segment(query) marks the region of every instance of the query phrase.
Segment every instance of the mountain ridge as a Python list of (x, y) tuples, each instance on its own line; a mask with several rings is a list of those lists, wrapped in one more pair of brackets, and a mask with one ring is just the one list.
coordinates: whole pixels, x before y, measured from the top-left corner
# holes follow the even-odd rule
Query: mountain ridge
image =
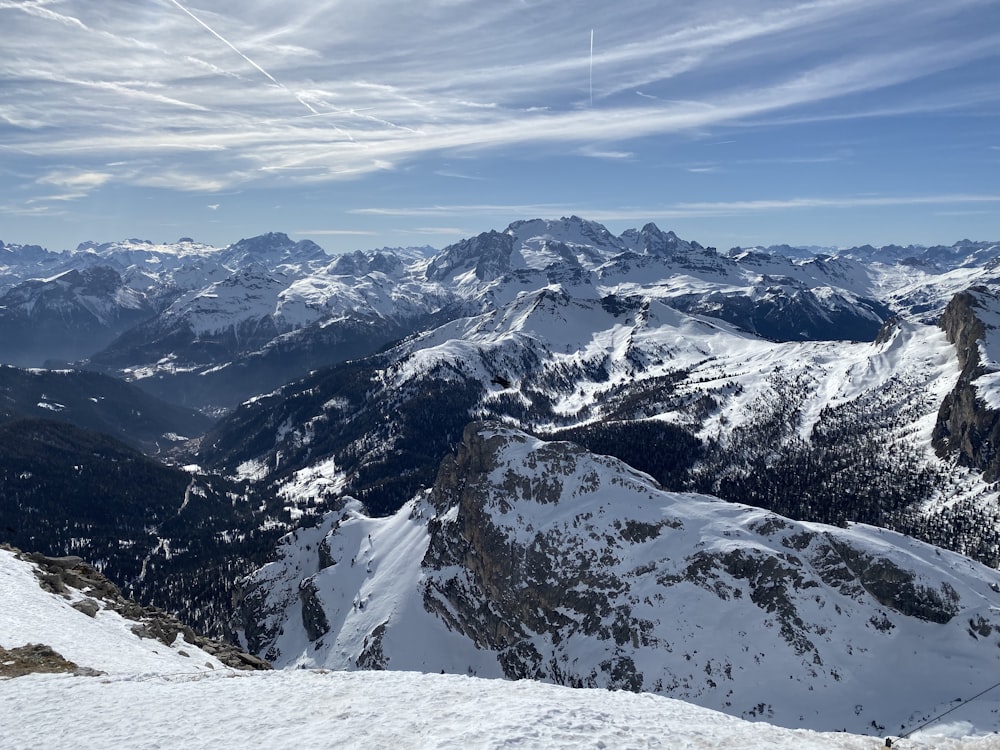
[[(894, 533), (859, 525), (844, 529), (796, 522), (761, 510), (697, 495), (664, 492), (651, 478), (614, 459), (588, 453), (568, 443), (544, 442), (503, 425), (470, 424), (456, 453), (443, 462), (435, 484), (389, 518), (370, 518), (355, 500), (284, 539), (277, 558), (252, 576), (244, 604), (252, 647), (280, 665), (346, 669), (408, 669), (547, 680), (559, 684), (659, 692), (735, 715), (791, 726), (891, 733), (917, 719), (912, 706), (947, 706), (954, 693), (932, 697), (938, 685), (920, 680), (931, 669), (948, 685), (987, 683), (997, 654), (999, 572)], [(924, 655), (919, 665), (908, 659), (912, 647)], [(882, 669), (886, 659), (895, 660), (892, 675)]]

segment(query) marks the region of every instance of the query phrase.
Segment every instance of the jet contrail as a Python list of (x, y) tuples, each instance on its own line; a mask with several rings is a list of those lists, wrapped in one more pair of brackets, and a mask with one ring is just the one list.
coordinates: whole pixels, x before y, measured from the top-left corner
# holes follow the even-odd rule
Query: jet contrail
[(286, 86), (280, 82), (272, 75), (225, 38), (217, 32), (201, 19), (184, 6), (177, 0), (170, 0), (170, 2), (218, 39), (239, 55), (248, 63), (277, 86), (291, 94), (304, 106), (314, 114), (320, 114), (315, 108)]
[(593, 107), (593, 54), (594, 34), (594, 30), (591, 28), (590, 37), (590, 106)]

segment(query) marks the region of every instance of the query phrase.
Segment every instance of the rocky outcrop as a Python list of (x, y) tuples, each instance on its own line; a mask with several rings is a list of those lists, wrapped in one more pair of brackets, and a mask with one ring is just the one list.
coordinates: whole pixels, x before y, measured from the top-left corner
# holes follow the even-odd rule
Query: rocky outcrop
[[(507, 428), (476, 423), (468, 426), (457, 454), (444, 462), (429, 498), (438, 515), (428, 523), (430, 541), (422, 565), (428, 579), (422, 595), (425, 608), (482, 649), (494, 651), (506, 677), (553, 680), (567, 684), (645, 690), (670, 682), (652, 669), (635, 666), (650, 661), (643, 652), (669, 647), (669, 630), (642, 605), (654, 598), (664, 603), (680, 599), (685, 588), (694, 584), (724, 602), (749, 602), (759, 611), (750, 617), (776, 623), (786, 648), (812, 670), (829, 660), (828, 625), (807, 614), (813, 600), (821, 601), (833, 590), (847, 602), (875, 608), (866, 625), (879, 632), (891, 632), (905, 617), (945, 625), (961, 610), (958, 594), (948, 582), (929, 583), (888, 556), (856, 546), (849, 535), (801, 525), (761, 511), (759, 520), (736, 522), (722, 532), (732, 543), (687, 546), (682, 511), (674, 516), (668, 506), (651, 517), (643, 505), (657, 496), (654, 482), (612, 459), (593, 455), (570, 443), (540, 443)], [(568, 670), (552, 653), (571, 652), (585, 640), (602, 644), (609, 655), (587, 674)], [(598, 500), (625, 489), (621, 508)]]
[(43, 644), (27, 644), (23, 646), (7, 649), (0, 647), (0, 678), (11, 678), (37, 673), (68, 673), (80, 676), (95, 676), (101, 673), (89, 668), (81, 667), (65, 658), (50, 647)]
[(102, 609), (109, 609), (134, 622), (132, 632), (142, 638), (154, 639), (168, 646), (173, 645), (179, 634), (188, 643), (201, 649), (231, 668), (245, 670), (266, 670), (271, 668), (270, 664), (257, 656), (243, 652), (234, 645), (201, 636), (182, 623), (173, 615), (153, 606), (142, 606), (133, 600), (123, 597), (118, 587), (93, 567), (77, 556), (49, 557), (39, 553), (24, 553), (4, 545), (5, 549), (14, 550), (18, 557), (33, 564), (42, 589), (70, 599), (74, 590), (83, 594), (85, 598), (77, 600), (72, 606), (92, 618)]
[(308, 636), (311, 641), (317, 641), (331, 629), (324, 611), (315, 582), (310, 577), (301, 582), (299, 589), (303, 625)]
[(946, 581), (937, 588), (919, 585), (913, 572), (902, 568), (889, 559), (877, 556), (855, 548), (831, 538), (830, 543), (854, 577), (857, 583), (879, 603), (904, 615), (939, 624), (946, 624), (960, 611), (958, 594)]
[(955, 347), (961, 372), (957, 383), (941, 404), (933, 433), (933, 444), (939, 455), (956, 454), (960, 464), (981, 470), (987, 482), (996, 481), (1000, 476), (1000, 412), (990, 408), (981, 400), (977, 391), (976, 380), (987, 372), (981, 360), (980, 343), (987, 336), (987, 328), (977, 311), (990, 307), (1000, 307), (1000, 299), (986, 289), (975, 288), (956, 295), (947, 306), (939, 324)]
[(476, 278), (482, 281), (494, 280), (511, 269), (510, 256), (514, 247), (514, 238), (508, 234), (490, 231), (447, 247), (427, 265), (426, 276), (429, 281), (446, 281), (463, 272), (474, 270)]
[[(530, 634), (544, 634), (558, 643), (569, 629), (621, 644), (637, 641), (642, 627), (628, 621), (628, 614), (611, 603), (629, 587), (602, 566), (601, 556), (584, 554), (578, 545), (563, 545), (559, 535), (529, 528), (525, 540), (512, 539), (508, 528), (494, 522), (494, 515), (512, 510), (505, 497), (546, 505), (557, 505), (572, 491), (565, 485), (576, 476), (580, 459), (591, 455), (571, 443), (543, 444), (528, 461), (536, 473), (505, 471), (500, 479), (493, 476), (500, 452), (509, 445), (510, 436), (504, 430), (493, 434), (484, 424), (474, 423), (468, 426), (457, 455), (444, 461), (430, 500), (441, 517), (457, 505), (457, 520), (446, 529), (437, 518), (429, 523), (431, 541), (422, 565), (431, 570), (460, 569), (456, 576), (432, 577), (424, 593), (424, 606), (476, 643), (479, 648), (495, 651), (507, 677), (543, 679), (552, 678), (550, 666), (531, 642)], [(607, 680), (568, 678), (569, 684), (597, 684), (636, 690), (642, 688), (642, 677), (635, 671), (622, 667), (616, 658), (606, 663)], [(601, 483), (597, 473), (585, 471), (583, 491), (596, 491)], [(638, 531), (634, 523), (620, 533), (656, 536), (658, 529)], [(613, 559), (611, 550), (606, 551), (604, 563)]]

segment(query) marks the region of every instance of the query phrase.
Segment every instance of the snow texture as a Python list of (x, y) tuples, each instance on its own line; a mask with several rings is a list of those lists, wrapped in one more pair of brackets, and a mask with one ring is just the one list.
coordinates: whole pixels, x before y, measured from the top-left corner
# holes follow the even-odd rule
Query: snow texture
[[(659, 748), (666, 750), (714, 750), (718, 748), (771, 748), (775, 750), (872, 750), (883, 745), (879, 738), (837, 733), (818, 733), (747, 722), (674, 700), (646, 694), (572, 689), (526, 681), (510, 682), (458, 676), (390, 672), (346, 673), (312, 670), (273, 673), (194, 675), (120, 675), (104, 678), (34, 675), (0, 682), (0, 699), (4, 715), (2, 745), (9, 750), (88, 746), (111, 750), (239, 748), (243, 750), (299, 750), (303, 748), (429, 748), (467, 750), (514, 748), (546, 750), (572, 749)], [(996, 737), (962, 737), (962, 725), (948, 725), (914, 736), (896, 745), (907, 750), (985, 750), (1000, 747)]]

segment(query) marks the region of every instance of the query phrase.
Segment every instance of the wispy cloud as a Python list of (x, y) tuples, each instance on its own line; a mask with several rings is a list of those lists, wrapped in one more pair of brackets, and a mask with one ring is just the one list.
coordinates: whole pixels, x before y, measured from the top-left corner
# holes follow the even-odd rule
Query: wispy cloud
[(593, 146), (585, 146), (579, 149), (578, 153), (586, 157), (609, 160), (626, 160), (635, 158), (635, 153), (630, 151), (601, 148)]
[(916, 196), (855, 196), (833, 197), (803, 197), (783, 199), (709, 202), (684, 202), (676, 204), (668, 210), (677, 214), (697, 216), (732, 215), (802, 209), (829, 208), (843, 209), (856, 208), (876, 208), (898, 206), (926, 206), (964, 204), (1000, 204), (1000, 193), (994, 194), (955, 194)]
[(932, 214), (936, 216), (951, 217), (976, 216), (990, 215), (996, 213), (995, 211), (983, 210), (962, 210), (958, 211), (936, 211)]
[(370, 207), (349, 209), (348, 213), (357, 215), (376, 216), (417, 217), (450, 216), (494, 214), (510, 214), (516, 216), (547, 216), (560, 215), (566, 211), (573, 212), (568, 204), (457, 204), (451, 205), (416, 206), (410, 207)]
[(85, 190), (99, 187), (112, 179), (113, 174), (105, 172), (83, 171), (54, 171), (36, 179), (39, 184), (52, 185), (67, 188), (74, 188)]
[(440, 236), (438, 235), (465, 237), (470, 235), (470, 231), (457, 227), (414, 227), (399, 231), (402, 233), (407, 234), (431, 235)]
[(296, 230), (291, 233), (297, 236), (372, 236), (377, 233), (367, 230), (331, 229), (314, 229), (312, 230)]
[(275, 85), (291, 94), (311, 112), (316, 115), (317, 110), (307, 101), (291, 90), (256, 62), (189, 9), (176, 0), (167, 0), (238, 55)]
[(353, 209), (350, 213), (373, 216), (418, 217), (440, 216), (503, 215), (551, 218), (573, 214), (583, 215), (598, 221), (638, 221), (663, 218), (667, 219), (734, 216), (814, 209), (847, 209), (909, 206), (1000, 205), (1000, 193), (992, 194), (882, 195), (865, 195), (797, 197), (779, 199), (732, 201), (685, 201), (662, 205), (650, 205), (625, 209), (609, 209), (596, 206), (569, 204), (468, 204), (398, 207), (372, 207)]
[(484, 177), (465, 173), (449, 169), (441, 169), (434, 172), (435, 175), (443, 177), (465, 180), (478, 181), (485, 181)]
[[(311, 184), (356, 178), (441, 154), (494, 154), (527, 146), (609, 161), (641, 160), (634, 140), (686, 136), (724, 126), (758, 127), (948, 109), (970, 100), (998, 102), (995, 84), (928, 90), (915, 84), (982, 61), (996, 61), (1000, 32), (974, 19), (991, 8), (991, 0), (925, 6), (917, 12), (904, 0), (808, 0), (761, 4), (719, 0), (672, 8), (651, 0), (614, 5), (593, 1), (582, 7), (553, 3), (528, 8), (502, 3), (421, 6), (390, 0), (380, 4), (293, 0), (280, 6), (266, 0), (218, 0), (207, 10), (174, 0), (159, 3), (0, 2), (5, 38), (0, 84), (6, 92), (0, 106), (0, 154), (49, 170), (53, 162), (77, 164), (82, 173), (96, 165), (143, 159), (144, 169), (115, 169), (107, 180), (185, 190), (220, 190), (237, 186)], [(442, 168), (438, 175), (476, 180), (475, 171)], [(587, 46), (591, 29), (598, 29), (592, 59)], [(593, 107), (589, 106), (591, 61), (593, 66)]]

